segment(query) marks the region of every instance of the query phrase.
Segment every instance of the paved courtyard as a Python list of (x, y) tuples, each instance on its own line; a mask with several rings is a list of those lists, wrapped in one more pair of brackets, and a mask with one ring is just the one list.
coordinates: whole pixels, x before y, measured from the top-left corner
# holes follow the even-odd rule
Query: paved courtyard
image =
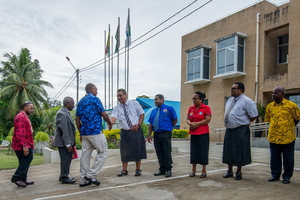
[[(147, 200), (168, 199), (266, 199), (274, 200), (285, 199), (298, 199), (300, 195), (300, 151), (295, 151), (295, 171), (290, 184), (285, 185), (280, 181), (270, 183), (267, 181), (270, 176), (269, 157), (269, 149), (265, 148), (252, 148), (252, 164), (243, 168), (243, 179), (239, 181), (234, 180), (234, 178), (225, 179), (221, 177), (227, 171), (227, 166), (221, 163), (223, 145), (210, 144), (210, 158), (206, 178), (200, 179), (201, 165), (198, 166), (198, 172), (194, 178), (187, 175), (191, 172), (191, 166), (189, 163), (189, 140), (178, 140), (172, 142), (173, 146), (173, 175), (169, 178), (152, 176), (158, 169), (158, 164), (155, 152), (152, 144), (147, 144), (147, 153), (148, 159), (142, 161), (142, 176), (134, 177), (135, 165), (132, 161), (128, 166), (129, 175), (122, 177), (117, 177), (117, 174), (121, 169), (120, 155), (118, 150), (109, 150), (109, 154), (103, 169), (97, 178), (101, 182), (100, 186), (91, 185), (80, 189), (78, 181), (73, 185), (66, 185), (58, 183), (59, 171), (59, 163), (55, 164), (49, 164), (31, 167), (28, 176), (28, 180), (36, 181), (34, 185), (23, 188), (19, 188), (14, 184), (9, 181), (15, 170), (0, 170), (0, 199), (20, 199), (24, 200), (31, 199), (143, 199)], [(79, 171), (80, 165), (79, 160), (72, 161), (70, 177), (79, 178)]]

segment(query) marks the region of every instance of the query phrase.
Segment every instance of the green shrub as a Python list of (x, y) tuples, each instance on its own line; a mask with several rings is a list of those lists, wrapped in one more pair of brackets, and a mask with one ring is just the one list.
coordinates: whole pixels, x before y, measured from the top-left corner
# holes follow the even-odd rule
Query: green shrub
[(12, 142), (12, 136), (7, 136), (6, 138), (6, 142), (7, 140), (10, 144), (11, 146)]
[(174, 129), (173, 128), (172, 134), (172, 138), (187, 138), (189, 135), (189, 130), (182, 130), (178, 129), (180, 130)]
[(148, 125), (143, 122), (141, 126), (141, 127), (143, 131), (143, 135), (146, 137), (148, 137)]
[(13, 126), (9, 132), (8, 136), (13, 136), (14, 131), (14, 127)]
[(40, 131), (38, 132), (37, 132), (35, 136), (35, 140), (38, 142), (43, 142), (50, 141), (50, 139), (47, 133)]

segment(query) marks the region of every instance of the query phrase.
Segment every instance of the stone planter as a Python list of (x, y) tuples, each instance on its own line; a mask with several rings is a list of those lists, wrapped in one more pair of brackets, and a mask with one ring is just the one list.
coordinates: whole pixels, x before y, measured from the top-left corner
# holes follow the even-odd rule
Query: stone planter
[(34, 152), (37, 153), (43, 154), (43, 149), (48, 146), (48, 143), (46, 142), (38, 142), (34, 144)]

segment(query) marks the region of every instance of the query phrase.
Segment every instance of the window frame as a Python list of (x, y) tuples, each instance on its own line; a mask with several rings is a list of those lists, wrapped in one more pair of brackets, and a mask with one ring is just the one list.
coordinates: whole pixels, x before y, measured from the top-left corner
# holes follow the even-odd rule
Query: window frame
[[(211, 63), (210, 59), (211, 55), (211, 51), (212, 47), (210, 46), (205, 45), (201, 45), (196, 47), (195, 47), (185, 51), (187, 53), (186, 68), (186, 82), (184, 83), (195, 83), (210, 82), (210, 68)], [(189, 80), (189, 63), (192, 59), (193, 61), (193, 72), (197, 71), (194, 64), (196, 59), (199, 59), (200, 61), (199, 79), (194, 77), (193, 78)], [(209, 58), (208, 67), (208, 78), (204, 77), (204, 58), (208, 58), (207, 57)], [(194, 58), (189, 58), (189, 56), (188, 54), (199, 49), (201, 53), (199, 55), (192, 57)], [(205, 50), (208, 50), (208, 56), (204, 54)], [(195, 74), (194, 72), (193, 74)]]
[[(245, 70), (245, 55), (246, 43), (246, 39), (247, 35), (243, 33), (237, 32), (230, 35), (228, 35), (219, 39), (215, 40), (216, 44), (216, 74), (214, 78), (224, 77), (225, 78), (229, 78), (239, 76), (246, 75)], [(229, 71), (226, 71), (226, 58), (227, 60), (226, 54), (226, 50), (230, 49), (230, 48), (234, 47), (233, 64), (233, 70)], [(225, 50), (224, 62), (225, 72), (221, 73), (218, 73), (219, 69), (220, 69), (219, 64), (218, 55), (219, 57), (219, 52), (223, 51)], [(234, 38), (234, 44), (230, 45), (220, 48), (220, 42), (231, 38)], [(239, 47), (243, 47), (242, 60), (242, 71), (239, 71), (239, 59), (241, 59), (239, 56)], [(243, 38), (243, 44), (239, 44), (239, 38)]]
[[(284, 64), (288, 64), (288, 59), (289, 51), (288, 53), (289, 43), (289, 35), (288, 33), (280, 36), (278, 36), (277, 41), (278, 48), (277, 49), (277, 64), (280, 65)], [(286, 62), (280, 62), (280, 49), (284, 47), (287, 46)], [(280, 38), (285, 37), (283, 36), (288, 36), (288, 40), (287, 43), (281, 44), (279, 44)]]

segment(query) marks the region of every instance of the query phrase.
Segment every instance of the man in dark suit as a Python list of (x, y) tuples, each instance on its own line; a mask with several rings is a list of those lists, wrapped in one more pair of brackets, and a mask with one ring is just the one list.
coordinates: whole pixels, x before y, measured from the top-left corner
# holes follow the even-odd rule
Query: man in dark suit
[(75, 137), (76, 131), (74, 123), (69, 111), (72, 111), (74, 107), (74, 102), (73, 98), (69, 97), (65, 97), (63, 101), (63, 107), (60, 108), (56, 115), (56, 129), (55, 133), (54, 146), (58, 147), (60, 156), (61, 164), (61, 172), (59, 180), (64, 184), (72, 184), (76, 182), (76, 180), (69, 178), (69, 176), (70, 166), (73, 154), (73, 148), (75, 145)]

